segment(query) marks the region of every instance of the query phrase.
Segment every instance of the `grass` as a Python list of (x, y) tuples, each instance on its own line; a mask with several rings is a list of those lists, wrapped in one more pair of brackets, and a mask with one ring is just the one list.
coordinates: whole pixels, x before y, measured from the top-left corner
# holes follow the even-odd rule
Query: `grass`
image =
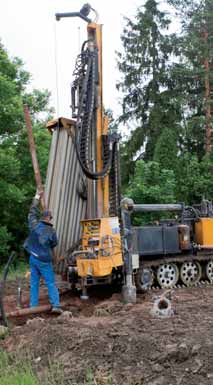
[(110, 371), (99, 370), (101, 369), (97, 370), (96, 371), (95, 375), (91, 369), (88, 369), (85, 380), (84, 385), (111, 385), (114, 383), (112, 378), (111, 373), (108, 372)]
[[(7, 278), (7, 280), (14, 280), (17, 278), (24, 278), (25, 275), (28, 270), (29, 272), (29, 264), (25, 261), (21, 260), (16, 264), (13, 263), (9, 270)], [(0, 266), (0, 281), (2, 277), (3, 276), (4, 266)]]
[(50, 359), (46, 368), (43, 368), (43, 373), (42, 378), (38, 378), (35, 371), (35, 361), (30, 353), (25, 352), (25, 355), (18, 355), (18, 352), (14, 353), (8, 353), (0, 349), (0, 385), (64, 385), (64, 369), (61, 365), (57, 363), (52, 363)]
[[(49, 360), (48, 364), (42, 375), (42, 379), (37, 377), (33, 370), (31, 363), (33, 359), (26, 355), (24, 357), (17, 354), (9, 354), (4, 351), (0, 349), (0, 385), (64, 385), (65, 383), (71, 385), (79, 385), (79, 384), (69, 380), (65, 380), (64, 373), (64, 369), (61, 365), (57, 363), (53, 363)], [(83, 384), (86, 385), (110, 385), (114, 384), (110, 375), (109, 372), (105, 372), (102, 370), (98, 371), (94, 374), (92, 370), (88, 369)]]
[(0, 351), (0, 385), (41, 385), (38, 381), (31, 368), (30, 364), (23, 364), (23, 362), (19, 361), (18, 357), (12, 357), (6, 353), (2, 351)]

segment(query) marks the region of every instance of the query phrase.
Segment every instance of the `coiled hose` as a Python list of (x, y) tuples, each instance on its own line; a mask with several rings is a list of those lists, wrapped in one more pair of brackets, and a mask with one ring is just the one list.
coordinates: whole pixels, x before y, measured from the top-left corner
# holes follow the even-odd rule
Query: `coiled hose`
[(89, 178), (95, 180), (106, 177), (105, 176), (109, 173), (112, 166), (113, 156), (115, 149), (116, 141), (111, 139), (109, 141), (107, 154), (102, 171), (96, 172), (90, 169), (89, 144), (92, 133), (92, 123), (93, 123), (96, 106), (96, 75), (97, 55), (96, 51), (92, 52), (85, 48), (85, 46), (88, 41), (83, 44), (81, 53), (78, 58), (74, 74), (76, 77), (75, 84), (78, 88), (80, 93), (77, 117), (77, 128), (75, 138), (75, 143), (78, 160), (85, 175)]

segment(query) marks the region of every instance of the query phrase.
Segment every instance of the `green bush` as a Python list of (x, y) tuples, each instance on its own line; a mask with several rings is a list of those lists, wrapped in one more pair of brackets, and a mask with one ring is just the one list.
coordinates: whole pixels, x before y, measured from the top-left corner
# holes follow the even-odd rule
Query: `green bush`
[(11, 233), (9, 233), (6, 227), (7, 226), (0, 226), (0, 262), (4, 259), (8, 257), (9, 256), (10, 248), (10, 242), (11, 242), (13, 238)]

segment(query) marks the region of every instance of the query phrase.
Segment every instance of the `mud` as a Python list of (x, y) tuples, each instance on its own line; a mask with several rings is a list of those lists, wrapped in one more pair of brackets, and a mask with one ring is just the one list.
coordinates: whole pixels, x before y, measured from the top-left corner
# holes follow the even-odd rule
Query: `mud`
[[(16, 351), (20, 353), (30, 352), (33, 358), (32, 362), (35, 370), (41, 380), (45, 378), (46, 368), (50, 362), (63, 368), (64, 377), (63, 384), (84, 384), (86, 374), (90, 369), (94, 375), (94, 384), (101, 385), (109, 384), (120, 385), (213, 385), (213, 287), (182, 289), (174, 291), (171, 296), (172, 315), (168, 317), (159, 317), (152, 312), (156, 294), (150, 291), (145, 295), (138, 295), (137, 305), (124, 305), (121, 301), (120, 293), (100, 294), (92, 297), (86, 302), (81, 301), (79, 297), (71, 295), (66, 298), (63, 315), (49, 318), (41, 315), (20, 326), (12, 326), (10, 335), (1, 342), (1, 347), (10, 352)], [(160, 291), (158, 295), (164, 293)]]

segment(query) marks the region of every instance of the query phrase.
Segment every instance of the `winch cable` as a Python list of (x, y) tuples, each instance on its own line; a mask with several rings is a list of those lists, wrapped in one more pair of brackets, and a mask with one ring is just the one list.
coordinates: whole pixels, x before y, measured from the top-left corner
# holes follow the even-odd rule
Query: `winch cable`
[(92, 124), (96, 106), (95, 107), (96, 89), (96, 81), (95, 77), (96, 73), (96, 57), (94, 52), (90, 52), (85, 46), (88, 41), (83, 44), (81, 53), (78, 57), (76, 67), (74, 73), (76, 77), (74, 83), (77, 88), (78, 85), (80, 92), (77, 119), (75, 139), (75, 144), (77, 152), (77, 156), (82, 169), (85, 175), (89, 178), (95, 180), (105, 177), (109, 173), (112, 166), (113, 158), (113, 153), (114, 155), (116, 140), (110, 140), (108, 146), (108, 154), (102, 170), (98, 172), (95, 172), (90, 169), (89, 144), (92, 133)]

